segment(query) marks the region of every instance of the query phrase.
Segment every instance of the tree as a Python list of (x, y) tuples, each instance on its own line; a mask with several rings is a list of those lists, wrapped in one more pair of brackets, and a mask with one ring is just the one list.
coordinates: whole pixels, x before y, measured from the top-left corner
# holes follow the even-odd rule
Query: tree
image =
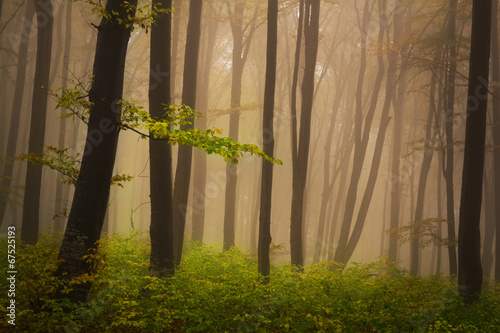
[[(44, 144), (50, 69), (52, 41), (53, 21), (52, 5), (51, 0), (38, 0), (34, 2), (38, 28), (36, 64), (32, 105), (29, 142), (29, 153), (41, 155), (43, 150)], [(30, 164), (28, 164), (26, 176), (25, 194), (23, 204), (23, 211), (21, 240), (30, 244), (35, 244), (38, 239), (40, 197), (42, 174), (42, 166)]]
[(491, 61), (492, 67), (492, 81), (496, 83), (493, 89), (492, 109), (493, 115), (493, 143), (495, 148), (494, 153), (494, 166), (495, 174), (494, 179), (495, 216), (495, 232), (496, 236), (495, 249), (495, 279), (500, 281), (500, 204), (497, 204), (500, 200), (500, 132), (498, 129), (500, 125), (500, 59), (499, 38), (498, 9), (498, 0), (492, 0), (492, 17), (491, 40), (492, 57)]
[[(62, 74), (63, 82), (62, 91), (66, 90), (68, 81), (69, 65), (69, 60), (71, 48), (72, 26), (72, 8), (73, 2), (69, 0), (66, 5), (66, 28), (64, 46), (63, 67)], [(56, 201), (55, 206), (54, 229), (55, 232), (64, 232), (64, 215), (62, 214), (63, 208), (63, 203), (67, 196), (68, 196), (67, 189), (63, 187), (63, 183), (57, 180), (56, 189)], [(61, 119), (59, 132), (58, 147), (65, 147), (66, 119)], [(66, 111), (63, 107), (60, 114), (64, 115)]]
[(291, 211), (290, 242), (292, 265), (303, 266), (304, 263), (302, 249), (303, 245), (302, 240), (303, 216), (305, 187), (307, 176), (307, 170), (309, 159), (309, 152), (312, 110), (313, 102), (316, 63), (318, 46), (320, 3), (317, 1), (306, 0), (305, 6), (304, 25), (305, 51), (305, 63), (304, 76), (302, 84), (302, 93), (300, 123), (300, 130), (298, 140), (298, 146), (292, 147), (292, 152), (295, 156), (293, 159), (293, 177)]
[[(243, 38), (248, 27), (243, 27), (243, 18), (245, 7), (245, 1), (240, 0), (234, 5), (234, 13), (227, 2), (229, 12), (231, 29), (233, 37), (231, 100), (231, 109), (229, 129), (229, 135), (233, 140), (238, 140), (239, 132), (239, 123), (240, 113), (242, 84), (243, 72), (254, 33), (256, 28), (255, 21), (259, 7), (256, 7), (251, 27), (246, 38)], [(226, 165), (226, 183), (224, 225), (224, 249), (227, 250), (234, 245), (235, 229), (235, 220), (237, 188), (237, 166), (228, 162)]]
[(487, 101), (488, 96), (491, 23), (492, 0), (473, 0), (471, 43), (468, 91), (465, 145), (459, 225), (458, 264), (458, 282), (460, 294), (466, 304), (470, 304), (479, 300), (482, 283), (482, 271), (480, 255), (480, 224), (485, 144)]
[[(365, 159), (373, 119), (379, 98), (379, 94), (385, 70), (383, 55), (379, 54), (377, 58), (378, 62), (377, 71), (368, 110), (363, 122), (363, 100), (362, 96), (365, 76), (367, 67), (367, 36), (371, 10), (370, 1), (365, 1), (362, 19), (359, 23), (361, 36), (360, 47), (361, 56), (356, 89), (356, 103), (355, 112), (353, 166), (346, 198), (346, 205), (344, 213), (338, 247), (335, 253), (334, 260), (344, 264), (348, 262), (360, 238), (373, 192), (377, 176), (383, 140), (389, 119), (386, 113), (382, 114), (376, 146), (377, 150), (374, 154), (372, 167), (366, 189), (364, 194), (351, 236), (351, 226), (354, 221), (354, 213), (360, 177)], [(382, 43), (387, 20), (385, 10), (385, 1), (380, 1), (379, 21), (380, 26), (378, 40)]]
[[(172, 167), (171, 146), (167, 140), (149, 138), (150, 158), (150, 182), (151, 216), (150, 234), (151, 242), (150, 275), (161, 277), (173, 275), (175, 266), (172, 197), (173, 188), (172, 181)], [(150, 74), (149, 104), (151, 116), (160, 119), (165, 119), (168, 115), (165, 110), (165, 106), (170, 104), (170, 74), (171, 14), (159, 16), (151, 29)], [(172, 1), (153, 0), (153, 5), (161, 9), (171, 9)]]
[[(174, 236), (174, 248), (177, 267), (181, 261), (183, 244), (189, 189), (192, 159), (192, 146), (180, 146), (179, 148), (174, 187), (173, 198)], [(182, 103), (194, 109), (196, 101), (196, 93), (198, 58), (201, 27), (202, 0), (190, 0), (189, 15), (189, 20), (187, 28), (186, 45), (184, 64), (184, 72), (182, 98)], [(194, 127), (192, 123), (181, 126), (181, 130), (187, 130)]]
[[(448, 67), (446, 86), (445, 109), (445, 123), (446, 151), (442, 153), (446, 155), (446, 166), (443, 171), (446, 183), (447, 205), (447, 218), (450, 222), (447, 227), (449, 240), (455, 239), (455, 218), (454, 207), (455, 203), (453, 187), (454, 183), (453, 177), (454, 171), (454, 137), (453, 133), (454, 115), (455, 92), (457, 63), (456, 60), (457, 55), (456, 36), (456, 20), (457, 0), (450, 0), (450, 4), (448, 22), (448, 29), (449, 55), (451, 60)], [(457, 270), (456, 245), (452, 241), (448, 246), (450, 274), (457, 275)]]
[[(263, 136), (263, 150), (269, 156), (273, 156), (274, 152), (274, 133), (273, 129), (274, 121), (274, 98), (276, 83), (277, 40), (278, 38), (278, 0), (268, 0), (268, 9), (267, 18), (268, 22), (267, 35), (266, 60), (266, 70), (264, 100), (262, 138)], [(272, 238), (270, 233), (271, 217), (272, 184), (273, 178), (273, 165), (267, 161), (262, 162), (261, 195), (259, 221), (258, 254), (258, 272), (264, 276), (268, 277), (270, 273), (270, 267), (269, 250)]]
[[(32, 23), (35, 12), (34, 2), (30, 0), (27, 4), (23, 22), (18, 54), (18, 60), (16, 78), (16, 84), (14, 92), (14, 96), (6, 151), (6, 159), (10, 158), (14, 158), (17, 149), (21, 114), (21, 109), (25, 88), (27, 58), (29, 42), (29, 37), (31, 34)], [(14, 168), (14, 161), (10, 161), (5, 163), (0, 181), (0, 188), (6, 193), (5, 198), (1, 198), (0, 203), (0, 226), (2, 225), (8, 201)]]
[[(205, 153), (201, 151), (193, 151), (193, 169), (192, 214), (192, 240), (202, 242), (203, 240), (205, 221), (207, 170), (207, 157)], [(210, 75), (212, 67), (212, 62), (219, 23), (218, 19), (212, 18), (206, 22), (208, 26), (206, 30), (207, 37), (205, 39), (203, 60), (199, 62), (202, 65), (199, 71), (198, 89), (197, 96), (197, 110), (201, 113), (202, 117), (198, 119), (195, 124), (198, 128), (205, 130), (207, 126)], [(217, 14), (212, 6), (208, 6), (211, 16)]]
[[(88, 251), (96, 248), (100, 236), (109, 198), (110, 187), (120, 129), (121, 108), (119, 103), (122, 99), (125, 60), (130, 35), (136, 10), (137, 0), (129, 1), (130, 7), (123, 6), (123, 2), (118, 0), (108, 0), (103, 11), (104, 15), (98, 28), (98, 35), (94, 62), (93, 79), (89, 97), (92, 104), (88, 121), (87, 137), (79, 175), (75, 187), (75, 191), (65, 232), (58, 256), (61, 262), (58, 268), (58, 275), (68, 279), (81, 276), (91, 271), (89, 265), (84, 258)], [(71, 300), (77, 302), (85, 300), (90, 289), (90, 282), (73, 285), (73, 290), (66, 296)]]

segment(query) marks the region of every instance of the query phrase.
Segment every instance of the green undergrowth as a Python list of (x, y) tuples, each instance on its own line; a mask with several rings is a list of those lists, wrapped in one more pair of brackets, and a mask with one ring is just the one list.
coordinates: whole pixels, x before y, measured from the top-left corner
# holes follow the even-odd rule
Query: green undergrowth
[[(257, 272), (256, 258), (236, 248), (226, 252), (201, 244), (189, 244), (185, 252), (182, 265), (173, 278), (158, 279), (148, 276), (149, 254), (149, 242), (145, 234), (103, 236), (99, 252), (88, 257), (95, 268), (95, 273), (65, 285), (54, 276), (59, 239), (52, 237), (43, 237), (36, 246), (16, 245), (16, 329), (7, 324), (8, 280), (1, 279), (1, 315), (0, 332), (5, 327), (21, 332), (309, 332), (500, 332), (500, 289), (484, 291), (480, 304), (465, 307), (456, 293), (457, 287), (453, 280), (443, 276), (411, 277), (403, 270), (386, 261), (352, 266), (341, 271), (336, 263), (324, 262), (310, 266), (299, 272), (286, 265), (273, 268), (269, 284), (265, 284)], [(90, 279), (93, 284), (88, 303), (76, 305), (54, 298), (54, 292), (59, 288), (69, 290), (73, 284)], [(6, 239), (1, 239), (0, 244), (2, 254), (7, 248)], [(0, 268), (4, 272), (8, 270), (6, 260), (1, 260)]]

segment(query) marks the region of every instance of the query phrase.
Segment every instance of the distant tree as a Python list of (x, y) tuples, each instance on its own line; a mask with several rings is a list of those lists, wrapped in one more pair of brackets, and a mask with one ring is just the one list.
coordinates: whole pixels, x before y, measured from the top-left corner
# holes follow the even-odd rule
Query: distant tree
[[(58, 275), (68, 279), (81, 276), (89, 272), (90, 267), (84, 258), (88, 251), (96, 247), (96, 242), (100, 239), (101, 231), (107, 208), (112, 174), (115, 161), (121, 115), (119, 103), (122, 99), (125, 60), (130, 35), (136, 10), (137, 0), (128, 1), (131, 7), (123, 7), (123, 2), (118, 0), (108, 0), (104, 9), (104, 15), (98, 28), (98, 35), (94, 63), (93, 80), (89, 96), (92, 105), (88, 122), (87, 138), (84, 153), (66, 228), (58, 257), (61, 261), (58, 270)], [(73, 285), (73, 289), (66, 297), (75, 302), (85, 301), (90, 288), (90, 282)]]
[[(31, 118), (29, 142), (29, 153), (41, 155), (43, 151), (44, 143), (49, 85), (49, 80), (51, 60), (53, 23), (53, 17), (52, 4), (51, 0), (38, 0), (34, 2), (37, 21), (37, 50)], [(26, 176), (25, 191), (23, 205), (23, 213), (21, 239), (25, 242), (31, 244), (35, 244), (38, 239), (40, 200), (42, 173), (42, 166), (30, 164), (28, 164)]]
[[(457, 59), (456, 20), (457, 0), (450, 0), (448, 20), (448, 41), (449, 57), (451, 60), (448, 67), (447, 80), (445, 83), (446, 94), (445, 101), (445, 123), (446, 149), (444, 153), (446, 157), (446, 166), (443, 171), (446, 183), (447, 205), (447, 218), (450, 222), (448, 225), (448, 239), (455, 239), (455, 217), (454, 181), (453, 177), (454, 173), (454, 151), (455, 147), (453, 131), (454, 119), (455, 89), (456, 83)], [(448, 248), (450, 274), (457, 275), (457, 256), (455, 244), (450, 244)]]
[[(244, 28), (244, 13), (246, 1), (239, 0), (234, 4), (234, 9), (227, 3), (233, 41), (231, 95), (231, 111), (229, 123), (229, 136), (234, 140), (238, 140), (239, 132), (239, 125), (242, 85), (243, 72), (252, 41), (253, 36), (256, 29), (256, 20), (258, 12), (258, 5), (255, 9), (254, 15), (249, 25)], [(224, 220), (224, 249), (227, 250), (234, 245), (235, 229), (237, 186), (237, 166), (228, 162), (226, 165), (226, 184)], [(244, 32), (249, 29), (248, 33)]]
[[(200, 60), (197, 100), (197, 110), (202, 116), (195, 121), (195, 127), (205, 130), (208, 124), (208, 109), (210, 81), (210, 77), (219, 24), (219, 20), (215, 16), (218, 14), (212, 4), (206, 7), (207, 13), (204, 15), (210, 18), (206, 20), (206, 29), (202, 29), (202, 33), (205, 32), (205, 38), (201, 38), (204, 47), (200, 54), (203, 54)], [(192, 240), (202, 242), (203, 238), (205, 222), (206, 195), (207, 175), (207, 156), (204, 151), (195, 150), (193, 153), (193, 175), (192, 208)]]
[(291, 261), (292, 265), (303, 266), (304, 262), (303, 255), (303, 242), (302, 237), (303, 229), (304, 203), (305, 189), (309, 159), (309, 152), (312, 110), (315, 84), (315, 76), (319, 34), (319, 23), (320, 5), (319, 1), (306, 0), (305, 4), (304, 17), (299, 17), (299, 20), (303, 19), (305, 47), (305, 62), (304, 75), (302, 83), (302, 91), (300, 122), (300, 131), (298, 135), (298, 146), (292, 147), (293, 161), (293, 168), (290, 237)]
[[(150, 138), (149, 142), (150, 158), (150, 183), (151, 217), (150, 231), (151, 243), (150, 274), (159, 277), (170, 276), (174, 274), (175, 263), (174, 250), (174, 239), (172, 199), (173, 190), (172, 177), (172, 167), (171, 146), (168, 141)], [(149, 93), (149, 106), (151, 116), (158, 119), (167, 119), (165, 106), (170, 104), (170, 65), (171, 57), (170, 53), (171, 39), (171, 14), (165, 14), (158, 17), (151, 29), (150, 70)], [(173, 1), (153, 0), (153, 5), (161, 9), (170, 9)]]
[[(176, 170), (173, 197), (174, 239), (174, 248), (177, 267), (181, 261), (188, 200), (192, 159), (192, 146), (179, 146), (178, 157)], [(182, 99), (182, 103), (194, 109), (196, 102), (197, 72), (198, 64), (198, 58), (201, 28), (202, 0), (190, 0), (189, 13), (189, 20), (187, 28), (183, 84)], [(193, 128), (193, 123), (181, 126), (181, 130), (187, 130)]]
[[(266, 61), (266, 70), (264, 100), (263, 118), (263, 128), (262, 132), (263, 138), (263, 150), (269, 156), (273, 156), (274, 152), (274, 132), (273, 128), (274, 124), (274, 98), (276, 83), (277, 42), (278, 36), (278, 0), (268, 0), (268, 8), (267, 19), (268, 23), (267, 34)], [(271, 242), (271, 235), (270, 231), (271, 219), (271, 208), (273, 173), (273, 165), (267, 161), (263, 161), (262, 166), (261, 191), (259, 222), (258, 253), (258, 272), (264, 276), (268, 277), (270, 273), (270, 265), (269, 250)]]
[[(66, 5), (66, 23), (64, 46), (62, 77), (63, 82), (62, 85), (62, 91), (66, 90), (68, 81), (69, 67), (69, 60), (71, 48), (72, 28), (72, 8), (73, 2), (69, 0)], [(54, 228), (54, 232), (63, 232), (64, 230), (65, 217), (63, 213), (64, 200), (69, 196), (68, 189), (64, 187), (62, 182), (57, 181), (56, 188), (56, 201), (55, 205)], [(61, 119), (59, 131), (58, 146), (63, 147), (65, 146), (66, 126), (66, 119)], [(60, 114), (64, 115), (66, 111), (63, 107)]]
[(35, 12), (34, 2), (30, 0), (27, 4), (23, 20), (23, 27), (22, 29), (17, 60), (16, 78), (16, 82), (10, 122), (8, 129), (8, 133), (5, 162), (0, 180), (0, 188), (2, 195), (0, 199), (0, 226), (2, 225), (6, 209), (9, 199), (13, 173), (14, 169), (14, 161), (7, 161), (15, 157), (18, 144), (18, 140), (20, 123), (22, 101), (23, 101), (25, 90), (27, 59), (28, 49), (32, 26), (33, 19)]
[[(360, 177), (365, 159), (373, 120), (379, 99), (379, 94), (385, 72), (385, 65), (382, 52), (378, 54), (377, 59), (378, 64), (373, 88), (369, 102), (368, 111), (363, 112), (363, 89), (367, 67), (367, 49), (368, 27), (370, 23), (374, 2), (365, 1), (363, 12), (359, 25), (361, 35), (360, 46), (360, 66), (358, 74), (355, 101), (354, 148), (353, 163), (347, 195), (345, 208), (339, 240), (339, 243), (334, 256), (334, 260), (344, 264), (349, 261), (360, 239), (373, 193), (378, 173), (385, 134), (390, 118), (387, 114), (388, 108), (382, 113), (376, 145), (369, 177), (357, 216), (355, 218), (355, 209)], [(379, 1), (379, 24), (378, 43), (383, 43), (384, 32), (387, 27), (386, 0)]]
[(462, 180), (462, 188), (460, 208), (458, 254), (458, 282), (460, 294), (466, 304), (470, 304), (478, 301), (481, 293), (482, 280), (480, 226), (485, 145), (487, 103), (489, 79), (489, 69), (491, 34), (491, 18), (492, 0), (473, 0), (471, 44), (469, 74), (464, 162)]

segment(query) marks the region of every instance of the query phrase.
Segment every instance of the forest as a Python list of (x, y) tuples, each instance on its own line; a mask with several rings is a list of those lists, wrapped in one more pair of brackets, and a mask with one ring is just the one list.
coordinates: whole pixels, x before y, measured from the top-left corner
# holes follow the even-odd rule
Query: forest
[(500, 71), (499, 0), (0, 0), (0, 271), (1, 332), (37, 332), (500, 332), (500, 175)]

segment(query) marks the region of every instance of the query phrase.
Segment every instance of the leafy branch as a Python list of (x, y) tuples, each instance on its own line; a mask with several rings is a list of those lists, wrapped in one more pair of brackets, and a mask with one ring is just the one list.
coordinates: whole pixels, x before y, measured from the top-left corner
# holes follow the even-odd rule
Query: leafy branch
[[(78, 178), (81, 162), (79, 158), (80, 154), (72, 155), (67, 154), (68, 148), (61, 149), (51, 146), (46, 146), (40, 157), (33, 153), (27, 154), (22, 154), (15, 159), (26, 161), (34, 165), (45, 166), (60, 173), (61, 175), (60, 181), (65, 184), (75, 184)], [(116, 185), (123, 188), (123, 183), (126, 182), (131, 181), (133, 177), (125, 174), (117, 174), (112, 177), (111, 181), (111, 185)]]
[[(281, 160), (266, 155), (263, 150), (254, 144), (246, 144), (235, 141), (228, 137), (223, 137), (220, 129), (216, 128), (204, 130), (196, 129), (182, 129), (183, 125), (191, 124), (196, 119), (200, 118), (201, 114), (186, 105), (165, 105), (165, 115), (158, 119), (153, 117), (143, 107), (127, 100), (120, 100), (117, 104), (121, 109), (121, 122), (118, 127), (123, 130), (131, 130), (142, 137), (157, 140), (166, 140), (173, 145), (178, 144), (189, 145), (203, 150), (208, 154), (216, 154), (222, 156), (226, 162), (237, 164), (245, 152), (262, 158), (272, 163), (282, 164)], [(60, 95), (53, 93), (58, 102), (57, 108), (62, 107), (69, 111), (63, 118), (75, 116), (87, 123), (92, 104), (88, 99), (88, 93), (80, 83), (73, 89), (67, 89)]]

